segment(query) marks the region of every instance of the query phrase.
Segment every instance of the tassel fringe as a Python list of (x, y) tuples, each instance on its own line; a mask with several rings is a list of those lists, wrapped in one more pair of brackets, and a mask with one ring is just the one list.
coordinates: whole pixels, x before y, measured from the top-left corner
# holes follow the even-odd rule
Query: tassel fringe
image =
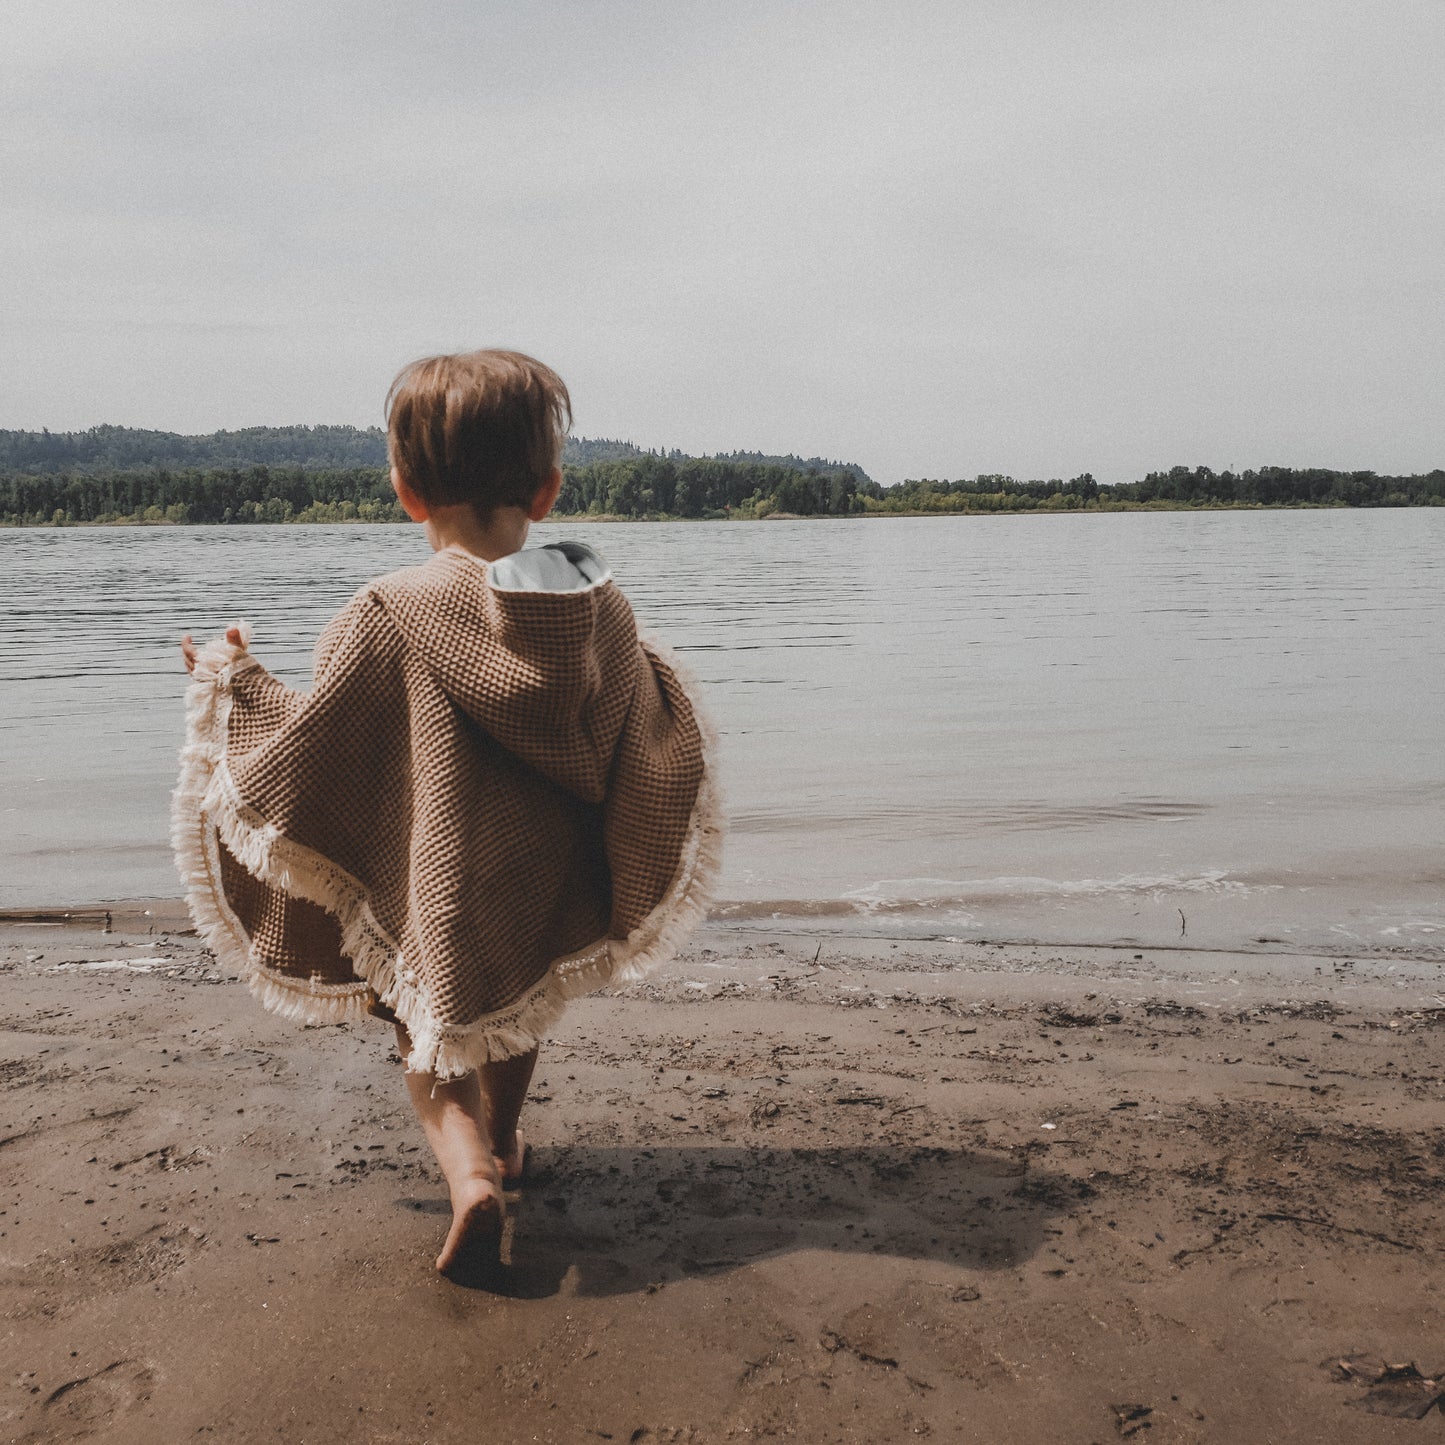
[[(605, 939), (553, 961), (541, 982), (513, 1006), (461, 1028), (438, 1021), (425, 994), (403, 978), (401, 949), (376, 920), (361, 882), (317, 853), (286, 838), (242, 801), (225, 760), (234, 677), (259, 665), (246, 650), (251, 630), (242, 622), (242, 647), (215, 640), (201, 650), (186, 701), (186, 740), (181, 753), (181, 775), (172, 801), (171, 842), (191, 913), (202, 939), (222, 963), (244, 977), (253, 996), (271, 1013), (310, 1025), (352, 1022), (366, 1017), (372, 991), (404, 1023), (413, 1042), (406, 1068), (448, 1079), (534, 1048), (572, 999), (605, 986), (635, 983), (674, 953), (704, 918), (721, 861), (723, 814), (716, 779), (716, 735), (708, 719), (697, 711), (705, 765), (678, 871), (662, 901), (625, 940)], [(251, 875), (269, 886), (325, 909), (339, 924), (343, 950), (361, 982), (336, 985), (298, 979), (265, 967), (225, 897), (221, 871), (221, 843)], [(696, 696), (696, 681), (665, 645), (646, 635), (642, 645), (674, 672), (690, 696)]]

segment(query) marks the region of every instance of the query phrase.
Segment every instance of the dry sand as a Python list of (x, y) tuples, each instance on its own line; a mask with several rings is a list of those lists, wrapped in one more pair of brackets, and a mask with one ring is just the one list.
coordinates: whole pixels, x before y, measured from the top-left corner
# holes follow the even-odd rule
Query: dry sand
[(1445, 1435), (1441, 1409), (1415, 1420), (1362, 1407), (1423, 1408), (1438, 1392), (1408, 1375), (1373, 1385), (1386, 1362), (1445, 1371), (1443, 998), (1438, 960), (826, 943), (714, 932), (648, 985), (579, 1002), (544, 1053), (528, 1115), (532, 1174), (512, 1212), (506, 1292), (464, 1291), (430, 1269), (446, 1221), (443, 1190), (408, 1111), (388, 1031), (377, 1025), (306, 1030), (263, 1014), (169, 918), (117, 917), (107, 936), (95, 915), (57, 924), (0, 923), (0, 1310), (4, 1342), (0, 1437), (9, 1441), (702, 1442), (729, 1440), (1059, 1442), (1413, 1442)]

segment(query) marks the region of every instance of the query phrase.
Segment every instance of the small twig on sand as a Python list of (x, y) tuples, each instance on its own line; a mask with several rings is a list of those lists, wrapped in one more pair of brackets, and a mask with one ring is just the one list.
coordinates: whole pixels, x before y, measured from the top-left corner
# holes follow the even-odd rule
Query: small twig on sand
[(1377, 1232), (1342, 1226), (1331, 1221), (1279, 1212), (1266, 1212), (1256, 1216), (1261, 1220), (1296, 1223), (1314, 1226), (1369, 1239), (1408, 1251), (1413, 1251), (1418, 1247)]
[(1181, 937), (1187, 935), (1187, 920), (1182, 909), (1175, 908), (1181, 919)]

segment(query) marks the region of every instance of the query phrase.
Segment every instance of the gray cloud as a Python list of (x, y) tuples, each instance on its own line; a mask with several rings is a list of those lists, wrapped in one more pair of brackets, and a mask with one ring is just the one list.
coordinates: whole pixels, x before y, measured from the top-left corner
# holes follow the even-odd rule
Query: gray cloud
[(1440, 252), (1445, 137), (1438, 83), (1445, 15), (1436, 3), (1234, 0), (1187, 8), (1144, 3), (636, 4), (192, 5), (22, 2), (9, 11), (0, 168), (8, 222), (0, 242), (0, 312), (5, 318), (1, 425), (70, 428), (108, 421), (196, 430), (264, 422), (373, 420), (398, 364), (425, 350), (516, 344), (555, 363), (573, 386), (579, 431), (695, 450), (755, 447), (854, 457), (884, 480), (993, 471), (1122, 479), (1170, 462), (1319, 464), (1419, 471), (1442, 463)]

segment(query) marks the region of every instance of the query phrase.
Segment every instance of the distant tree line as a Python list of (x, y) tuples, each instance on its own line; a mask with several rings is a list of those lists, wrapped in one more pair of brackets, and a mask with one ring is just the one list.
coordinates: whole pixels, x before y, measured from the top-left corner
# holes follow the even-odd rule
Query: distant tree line
[(257, 427), (192, 436), (168, 432), (104, 425), (81, 432), (62, 433), (0, 430), (0, 474), (27, 472), (42, 474), (102, 473), (147, 468), (195, 470), (271, 467), (326, 469), (385, 466), (387, 458), (386, 437), (382, 429), (345, 426)]
[[(97, 427), (82, 433), (0, 431), (0, 523), (15, 525), (102, 523), (214, 523), (380, 521), (405, 520), (389, 486), (384, 432), (346, 427), (255, 428), (196, 437), (116, 427)], [(629, 442), (569, 437), (564, 452), (564, 486), (557, 510), (564, 515), (719, 517), (766, 515), (774, 510), (803, 515), (841, 515), (861, 510), (862, 500), (883, 494), (861, 468), (851, 463), (737, 452), (726, 458), (693, 458), (679, 451), (647, 451)]]
[(1102, 510), (1291, 506), (1382, 507), (1445, 504), (1445, 470), (1410, 476), (1382, 476), (1370, 471), (1343, 472), (1317, 468), (1266, 467), (1255, 470), (1214, 472), (1211, 468), (1177, 466), (1166, 471), (1151, 472), (1137, 482), (1103, 485), (1086, 472), (1071, 480), (1019, 481), (993, 473), (955, 481), (909, 480), (864, 499), (861, 510), (896, 514), (925, 513)]
[[(997, 473), (951, 481), (913, 479), (885, 489), (854, 464), (749, 453), (701, 459), (607, 440), (569, 439), (558, 513), (571, 516), (726, 518), (1136, 509), (1140, 508), (1324, 506), (1367, 507), (1445, 504), (1445, 470), (1412, 476), (1271, 467), (1239, 472), (1177, 467), (1129, 483), (1102, 485), (1087, 472), (1069, 480), (1017, 480)], [(197, 438), (102, 426), (85, 433), (0, 432), (0, 524), (340, 522), (405, 520), (389, 485), (383, 433), (347, 427), (257, 428)], [(190, 448), (196, 459), (191, 464), (169, 460)], [(214, 459), (240, 455), (235, 465)]]
[[(0, 473), (73, 474), (163, 468), (175, 471), (274, 467), (328, 470), (387, 465), (386, 433), (381, 429), (344, 426), (257, 427), (195, 435), (105, 425), (78, 432), (0, 430)], [(567, 437), (563, 463), (581, 467), (596, 462), (660, 459), (677, 463), (694, 459), (677, 449), (661, 452), (621, 440)], [(854, 464), (796, 457), (736, 452), (711, 459), (772, 465), (795, 471), (847, 472), (866, 483), (866, 473)]]
[(246, 523), (302, 521), (398, 521), (406, 519), (391, 490), (388, 469), (380, 466), (317, 470), (297, 466), (173, 470), (162, 466), (139, 470), (48, 474), (14, 473), (0, 475), (0, 523), (15, 525), (93, 523)]
[(1175, 466), (1166, 472), (1150, 472), (1142, 481), (1111, 489), (1119, 500), (1142, 502), (1180, 502), (1210, 505), (1261, 505), (1389, 506), (1438, 505), (1445, 501), (1445, 472), (1438, 468), (1424, 475), (1383, 476), (1367, 471), (1339, 472), (1316, 468), (1295, 469), (1276, 467), (1216, 474), (1208, 468)]
[(863, 510), (864, 499), (882, 497), (883, 489), (855, 469), (838, 463), (823, 471), (817, 464), (800, 467), (773, 462), (645, 456), (636, 460), (601, 462), (579, 467), (564, 467), (564, 482), (556, 510), (561, 514), (636, 517), (667, 515), (688, 518), (754, 517), (779, 512), (805, 516), (846, 515)]
[[(370, 521), (385, 522), (406, 520), (392, 492), (386, 467), (319, 469), (256, 466), (245, 468), (173, 469), (0, 474), (0, 525), (27, 525), (97, 523), (243, 523)], [(654, 454), (639, 459), (564, 466), (564, 483), (557, 510), (561, 515), (629, 517), (760, 517), (776, 511), (805, 516), (844, 515), (862, 510), (864, 501), (884, 495), (872, 481), (859, 483), (850, 472), (798, 472), (783, 466), (688, 459), (676, 462)]]

